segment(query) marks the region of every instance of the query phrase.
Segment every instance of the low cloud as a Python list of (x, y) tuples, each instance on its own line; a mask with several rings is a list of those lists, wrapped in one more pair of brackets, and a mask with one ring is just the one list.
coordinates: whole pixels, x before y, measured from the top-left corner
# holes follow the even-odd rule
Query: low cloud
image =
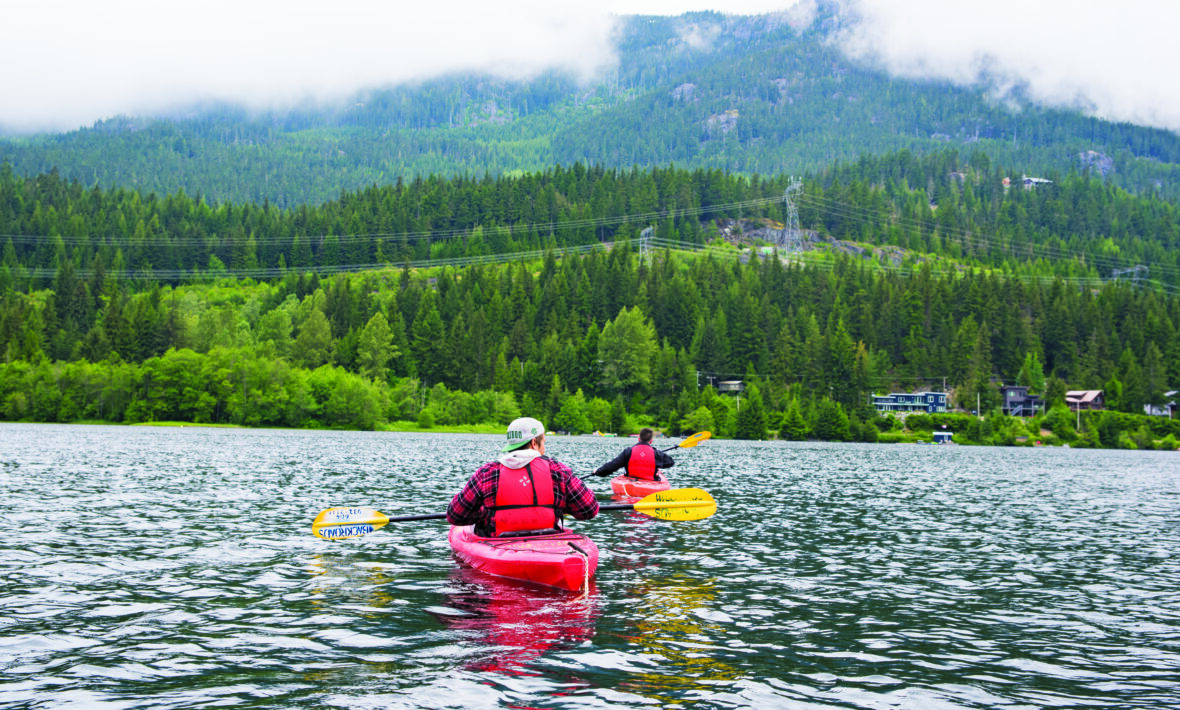
[(848, 23), (836, 42), (849, 56), (878, 61), (895, 76), (941, 78), (963, 85), (987, 84), (1001, 100), (1017, 89), (1026, 97), (1043, 105), (1081, 109), (1089, 115), (1180, 131), (1180, 86), (1171, 75), (1180, 64), (1180, 42), (1176, 42), (1176, 28), (1180, 26), (1180, 3), (1135, 0), (1113, 3), (1084, 0), (996, 0), (968, 5), (940, 0), (842, 0)]
[(119, 114), (151, 113), (206, 100), (225, 100), (256, 108), (346, 97), (361, 89), (478, 68), (507, 78), (525, 78), (552, 67), (587, 78), (616, 61), (613, 38), (618, 18), (603, 10), (532, 0), (498, 3), (468, 3), (451, 0), (411, 3), (340, 0), (330, 3), (303, 0), (209, 0), (198, 5), (122, 0), (80, 4), (69, 0), (42, 0), (6, 10), (7, 34), (0, 46), (0, 124), (22, 130), (71, 129)]
[[(129, 0), (78, 3), (73, 0), (38, 0), (6, 9), (6, 37), (0, 49), (0, 128), (22, 131), (74, 129), (111, 116), (159, 113), (205, 101), (229, 101), (257, 109), (340, 99), (362, 90), (459, 71), (481, 70), (509, 78), (526, 78), (548, 69), (565, 70), (588, 80), (616, 63), (617, 13), (675, 15), (721, 4), (694, 0), (608, 0), (608, 4), (513, 0), (496, 3), (443, 0), (415, 4), (359, 0), (338, 0), (329, 4), (307, 0), (212, 0), (196, 5)], [(844, 13), (843, 29), (836, 41), (850, 56), (878, 62), (896, 76), (944, 78), (967, 86), (985, 82), (1001, 100), (1016, 91), (1045, 105), (1079, 108), (1094, 116), (1180, 131), (1180, 91), (1170, 72), (1180, 65), (1180, 44), (1173, 35), (1180, 24), (1180, 3), (1134, 0), (1113, 4), (1082, 0), (1000, 0), (969, 4), (933, 0), (837, 0)], [(810, 22), (817, 0), (728, 0), (723, 11), (744, 14), (781, 11), (798, 28)], [(684, 24), (681, 42), (705, 49), (715, 40), (716, 24)]]

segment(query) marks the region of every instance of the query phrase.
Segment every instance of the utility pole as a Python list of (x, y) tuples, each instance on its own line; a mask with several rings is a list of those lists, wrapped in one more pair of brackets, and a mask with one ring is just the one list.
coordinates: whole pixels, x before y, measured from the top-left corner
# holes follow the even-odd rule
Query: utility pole
[(802, 251), (800, 228), (797, 206), (792, 198), (798, 193), (802, 192), (802, 183), (796, 178), (792, 178), (784, 193), (784, 200), (787, 213), (783, 233), (780, 240), (785, 252), (790, 253)]
[(1124, 269), (1113, 269), (1111, 276), (1114, 281), (1122, 280), (1128, 276), (1133, 286), (1139, 286), (1141, 279), (1147, 276), (1149, 269), (1146, 265), (1136, 265), (1136, 266)]

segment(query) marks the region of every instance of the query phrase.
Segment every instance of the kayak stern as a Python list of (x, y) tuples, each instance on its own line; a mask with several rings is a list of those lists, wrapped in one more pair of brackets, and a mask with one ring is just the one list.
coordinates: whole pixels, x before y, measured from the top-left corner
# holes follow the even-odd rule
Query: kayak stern
[(511, 538), (485, 538), (474, 535), (472, 526), (452, 526), (448, 538), (456, 556), (473, 567), (486, 573), (575, 591), (583, 588), (596, 571), (599, 552), (594, 542), (585, 536), (568, 531), (539, 536)]

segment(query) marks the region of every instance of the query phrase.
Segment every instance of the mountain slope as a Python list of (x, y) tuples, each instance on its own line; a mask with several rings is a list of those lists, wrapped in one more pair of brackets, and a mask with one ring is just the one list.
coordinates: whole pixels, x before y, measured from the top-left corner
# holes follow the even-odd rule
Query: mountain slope
[[(801, 33), (776, 17), (738, 18), (700, 12), (676, 18), (630, 17), (620, 40), (618, 71), (589, 87), (555, 73), (518, 83), (472, 75), (454, 76), (367, 93), (346, 106), (307, 106), (280, 113), (252, 114), (230, 106), (205, 106), (169, 118), (118, 118), (72, 133), (0, 141), (0, 156), (20, 174), (31, 175), (57, 168), (64, 177), (104, 186), (124, 186), (163, 194), (182, 190), (218, 201), (269, 202), (282, 206), (323, 203), (344, 191), (425, 175), (497, 175), (583, 161), (609, 166), (666, 165), (766, 174), (813, 172), (834, 162), (906, 148), (919, 154), (953, 148), (989, 156), (993, 163), (1038, 175), (1089, 169), (1134, 192), (1154, 192), (1180, 202), (1180, 136), (1170, 132), (1102, 121), (1069, 111), (1041, 109), (1013, 98), (1001, 105), (991, 99), (987, 88), (966, 89), (939, 82), (900, 80), (848, 60), (829, 42), (840, 21), (831, 14)], [(713, 38), (706, 47), (688, 40), (689, 31)]]

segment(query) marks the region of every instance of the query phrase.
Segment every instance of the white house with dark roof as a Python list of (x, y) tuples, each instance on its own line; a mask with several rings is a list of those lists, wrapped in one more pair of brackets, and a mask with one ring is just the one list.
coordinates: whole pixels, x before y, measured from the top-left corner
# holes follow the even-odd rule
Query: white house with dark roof
[(1165, 403), (1158, 406), (1149, 404), (1144, 406), (1144, 410), (1147, 415), (1156, 416), (1165, 416), (1169, 418), (1173, 418), (1177, 411), (1177, 400), (1180, 392), (1175, 390), (1164, 393)]
[(880, 412), (914, 412), (940, 413), (947, 411), (947, 394), (939, 392), (918, 392), (916, 393), (892, 393), (888, 395), (871, 395), (870, 404)]

